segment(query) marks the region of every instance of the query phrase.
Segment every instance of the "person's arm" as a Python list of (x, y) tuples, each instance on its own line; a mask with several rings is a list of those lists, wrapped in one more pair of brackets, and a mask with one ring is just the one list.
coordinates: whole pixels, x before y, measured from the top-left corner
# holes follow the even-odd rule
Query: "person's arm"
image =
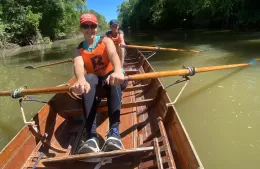
[[(119, 55), (121, 62), (121, 66), (122, 68), (124, 64), (125, 54), (125, 48), (120, 47), (119, 51), (120, 55), (119, 53), (120, 57)], [(123, 32), (121, 30), (119, 35), (120, 39), (120, 46), (123, 45), (125, 45), (124, 36)]]
[(113, 42), (110, 38), (106, 38), (105, 36), (104, 41), (105, 45), (106, 43), (106, 48), (108, 56), (114, 68), (114, 72), (111, 75), (110, 74), (106, 80), (108, 84), (115, 85), (119, 85), (123, 82), (124, 78), (121, 67), (121, 63), (117, 52), (115, 46)]
[(108, 56), (114, 68), (114, 71), (117, 72), (121, 72), (121, 65), (119, 57), (114, 44), (112, 40), (109, 38), (104, 38), (104, 41), (106, 45), (107, 51)]
[(120, 30), (119, 33), (120, 39), (120, 43), (123, 45), (125, 45), (124, 36), (124, 34), (122, 30)]
[(88, 82), (86, 81), (85, 76), (84, 62), (82, 56), (80, 54), (78, 49), (75, 49), (74, 53), (73, 62), (73, 67), (75, 76), (77, 80), (72, 87), (73, 92), (78, 93), (76, 94), (88, 93), (90, 89), (90, 86)]
[(78, 49), (75, 49), (73, 61), (73, 65), (74, 73), (78, 81), (85, 80), (84, 73), (84, 62), (82, 56), (80, 54)]

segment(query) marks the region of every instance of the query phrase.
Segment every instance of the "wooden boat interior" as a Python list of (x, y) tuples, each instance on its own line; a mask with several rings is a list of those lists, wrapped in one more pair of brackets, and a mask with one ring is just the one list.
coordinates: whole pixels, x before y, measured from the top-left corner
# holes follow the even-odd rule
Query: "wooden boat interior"
[[(40, 168), (57, 169), (65, 169), (69, 168), (78, 169), (104, 168), (145, 169), (159, 168), (196, 169), (203, 168), (202, 164), (198, 156), (174, 106), (169, 104), (171, 101), (167, 93), (159, 79), (147, 79), (149, 80), (132, 81), (128, 81), (128, 87), (123, 91), (122, 100), (122, 107), (120, 121), (120, 132), (124, 146), (124, 150), (108, 152), (102, 152), (86, 154), (77, 154), (80, 144), (85, 141), (86, 133), (84, 129), (85, 124), (82, 114), (82, 107), (80, 98), (70, 93), (63, 93), (57, 94), (46, 104), (43, 107), (32, 120), (35, 124), (27, 124), (5, 148), (0, 155), (0, 168), (9, 169), (23, 168), (24, 169)], [(155, 54), (152, 52), (141, 52), (135, 49), (127, 49), (127, 55), (124, 66), (127, 75), (154, 71), (148, 60), (145, 56)], [(99, 143), (101, 148), (105, 140), (109, 125), (106, 103), (106, 98), (102, 98), (98, 108), (97, 121), (97, 131), (99, 135)], [(67, 83), (70, 85), (76, 81), (74, 77)]]

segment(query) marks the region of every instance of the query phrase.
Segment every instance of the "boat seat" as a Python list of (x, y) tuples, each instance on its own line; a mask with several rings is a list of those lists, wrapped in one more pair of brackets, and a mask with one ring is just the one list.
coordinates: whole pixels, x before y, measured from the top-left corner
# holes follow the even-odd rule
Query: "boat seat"
[(125, 69), (125, 73), (128, 75), (130, 75), (135, 74), (139, 72), (139, 70), (135, 69)]
[[(102, 152), (83, 154), (71, 155), (60, 157), (48, 158), (41, 160), (41, 163), (45, 164), (49, 164), (53, 163), (69, 161), (73, 161), (78, 160), (76, 161), (91, 162), (102, 162), (100, 161), (106, 158), (114, 158), (122, 156), (131, 156), (131, 157), (135, 156), (142, 155), (142, 156), (148, 153), (154, 152), (154, 147), (152, 146), (148, 146), (150, 147), (133, 148), (133, 149), (120, 150), (108, 152)], [(129, 159), (131, 159), (130, 157)]]
[[(122, 103), (122, 108), (129, 108), (133, 107), (140, 106), (148, 105), (152, 103), (154, 99), (146, 99), (142, 100), (133, 102)], [(82, 108), (78, 108), (78, 109), (65, 110), (61, 112), (57, 113), (64, 118), (72, 117), (77, 116), (83, 115), (82, 114), (82, 110), (83, 112)], [(108, 108), (106, 104), (106, 100), (104, 99), (103, 99), (100, 104), (101, 105), (97, 108), (97, 112), (101, 113), (103, 112), (107, 112), (108, 110)], [(141, 87), (142, 88), (146, 86), (144, 85), (142, 86)], [(140, 86), (139, 87), (137, 86), (136, 88), (140, 88)]]
[(45, 166), (50, 167), (66, 165), (71, 165), (75, 164), (85, 166), (84, 163), (89, 163), (86, 165), (95, 165), (97, 169), (104, 165), (121, 165), (133, 164), (141, 169), (142, 168), (156, 168), (160, 169), (167, 168), (176, 168), (174, 157), (173, 157), (164, 126), (161, 118), (158, 118), (158, 125), (161, 136), (159, 137), (155, 137), (151, 140), (141, 144), (139, 144), (138, 148), (127, 149), (108, 152), (102, 152), (83, 154), (68, 155), (53, 157), (46, 158), (39, 161), (39, 166)]

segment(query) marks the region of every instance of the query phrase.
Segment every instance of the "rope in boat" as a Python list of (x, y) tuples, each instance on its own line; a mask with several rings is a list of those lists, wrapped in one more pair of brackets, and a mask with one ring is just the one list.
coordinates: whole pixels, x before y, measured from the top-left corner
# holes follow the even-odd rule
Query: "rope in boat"
[[(143, 57), (147, 60), (156, 54), (156, 51), (139, 51), (145, 56)], [(143, 53), (151, 53), (147, 55), (147, 56)]]
[[(35, 130), (35, 132), (39, 133), (39, 131), (36, 124), (35, 125), (35, 121), (29, 121), (29, 123), (26, 119), (22, 104), (23, 101), (33, 101), (41, 103), (47, 103), (47, 102), (39, 100), (36, 99), (29, 96), (23, 96), (19, 101), (20, 109), (22, 114), (23, 120), (25, 125), (30, 126), (32, 126), (33, 130)], [(32, 168), (32, 169), (36, 169), (37, 166), (40, 161), (44, 155), (43, 151), (42, 153), (41, 151), (37, 158), (37, 160), (34, 164)], [(44, 141), (48, 136), (48, 134), (46, 133), (42, 136), (41, 141)]]
[(100, 167), (109, 163), (112, 163), (112, 159), (115, 158), (116, 158), (124, 155), (117, 155), (119, 156), (107, 157), (101, 158), (101, 161), (96, 165), (94, 169), (99, 169), (102, 168)]
[(22, 96), (21, 91), (27, 89), (27, 86), (22, 86), (24, 87), (21, 87), (11, 91), (11, 97), (14, 98), (21, 98)]
[(150, 54), (146, 57), (145, 57), (147, 60), (156, 54), (156, 52), (154, 51), (148, 51), (153, 53)]
[(32, 169), (36, 169), (37, 165), (40, 161), (44, 155), (43, 151), (42, 153), (41, 151), (40, 153), (37, 160), (33, 166)]
[(105, 158), (100, 160), (102, 161), (100, 162), (96, 165), (94, 169), (100, 169), (101, 166), (107, 164), (108, 163), (112, 163), (112, 158)]
[[(109, 163), (112, 163), (112, 159), (115, 158), (123, 156), (124, 154), (120, 155), (119, 155), (111, 157), (105, 157), (101, 158), (99, 163), (97, 163), (97, 165), (93, 168), (96, 169), (100, 169), (100, 167)], [(104, 146), (105, 146), (104, 144), (100, 150), (102, 150), (100, 151), (104, 150)], [(91, 162), (92, 161), (86, 160), (83, 161), (87, 162)], [(122, 145), (122, 148), (125, 149), (121, 141), (120, 141)], [(111, 129), (108, 131), (107, 130), (107, 135), (108, 133)]]
[(183, 68), (185, 68), (189, 70), (189, 74), (181, 77), (183, 78), (181, 79), (180, 79), (171, 84), (166, 87), (165, 86), (165, 90), (170, 87), (174, 85), (179, 83), (183, 82), (187, 81), (186, 82), (179, 93), (178, 94), (173, 102), (166, 104), (169, 105), (174, 105), (176, 103), (180, 96), (183, 92), (190, 80), (191, 79), (187, 76), (191, 76), (195, 75), (195, 68), (193, 67), (183, 66)]
[(186, 80), (186, 81), (185, 85), (184, 85), (179, 93), (173, 102), (166, 104), (169, 105), (174, 105), (177, 101), (182, 93), (186, 87), (190, 80)]
[[(42, 153), (41, 151), (40, 154), (39, 154), (35, 163), (32, 168), (32, 169), (36, 169), (37, 166), (40, 161), (44, 155), (43, 151)], [(49, 136), (47, 135), (49, 134), (45, 133), (41, 140), (43, 141)]]
[(35, 121), (28, 122), (26, 119), (24, 111), (22, 104), (23, 101), (33, 101), (43, 103), (47, 103), (47, 102), (35, 99), (31, 97), (28, 96), (24, 96), (26, 97), (21, 97), (23, 98), (19, 99), (20, 110), (22, 114), (23, 120), (25, 125), (32, 125), (32, 126), (37, 133), (38, 131), (36, 124), (35, 126)]
[(23, 96), (23, 101), (33, 101), (41, 103), (48, 103), (45, 101), (39, 100), (34, 98), (30, 96), (25, 96), (24, 98)]

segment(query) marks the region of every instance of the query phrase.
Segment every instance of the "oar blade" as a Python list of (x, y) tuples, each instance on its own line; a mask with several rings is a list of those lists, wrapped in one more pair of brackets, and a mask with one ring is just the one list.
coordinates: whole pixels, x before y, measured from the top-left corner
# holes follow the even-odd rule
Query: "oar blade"
[(31, 69), (35, 69), (49, 66), (61, 64), (71, 62), (73, 62), (73, 60), (69, 59), (70, 60), (66, 60), (58, 62), (52, 63), (45, 65), (35, 67), (31, 66), (27, 66), (24, 68)]
[(24, 68), (29, 69), (35, 69), (35, 67), (31, 66), (27, 66)]

